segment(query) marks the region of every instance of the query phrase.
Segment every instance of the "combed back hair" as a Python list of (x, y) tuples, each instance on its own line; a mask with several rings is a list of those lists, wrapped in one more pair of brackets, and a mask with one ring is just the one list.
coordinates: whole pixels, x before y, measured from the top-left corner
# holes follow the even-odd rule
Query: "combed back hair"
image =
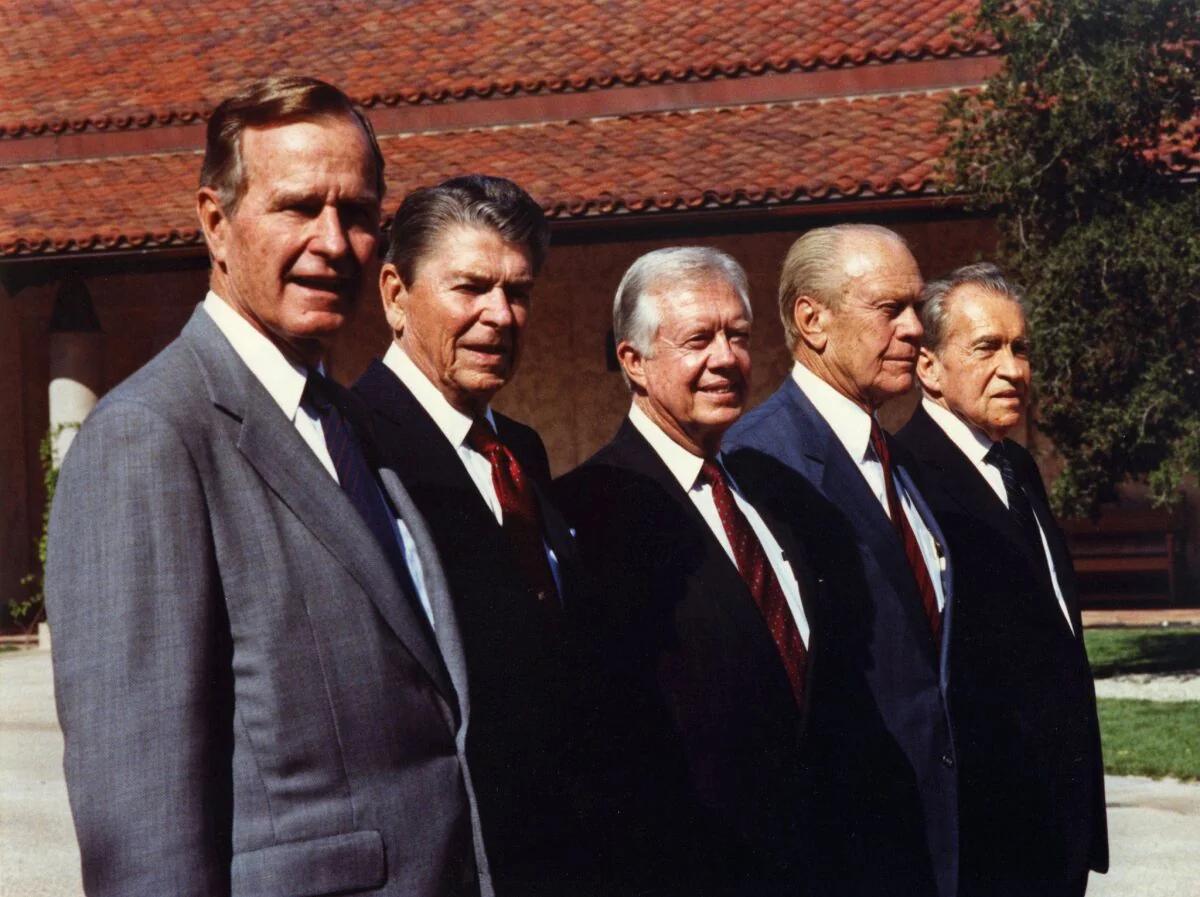
[(793, 349), (800, 337), (794, 321), (794, 302), (801, 295), (811, 296), (835, 310), (839, 305), (845, 292), (846, 276), (839, 262), (843, 245), (850, 236), (861, 236), (892, 240), (907, 248), (907, 243), (900, 235), (889, 229), (872, 224), (845, 224), (809, 230), (792, 244), (783, 262), (778, 293), (780, 315), (788, 348)]
[(384, 160), (371, 124), (365, 114), (338, 88), (314, 78), (294, 76), (279, 76), (258, 81), (220, 103), (214, 111), (207, 125), (205, 153), (198, 185), (215, 190), (225, 214), (233, 215), (246, 191), (246, 176), (242, 153), (242, 135), (246, 128), (259, 128), (331, 117), (342, 117), (358, 124), (368, 140), (373, 160), (378, 197), (382, 200), (385, 191)]
[(945, 337), (948, 308), (947, 300), (956, 289), (965, 286), (974, 286), (1014, 301), (1024, 309), (1024, 301), (1021, 292), (1005, 278), (999, 268), (992, 263), (982, 262), (961, 267), (942, 278), (925, 284), (921, 297), (920, 317), (924, 331), (922, 344), (931, 351), (937, 352)]
[(615, 343), (628, 342), (644, 357), (651, 357), (653, 341), (661, 321), (661, 309), (653, 297), (668, 292), (672, 287), (690, 286), (715, 278), (725, 280), (740, 297), (747, 319), (753, 320), (747, 277), (741, 265), (727, 253), (711, 247), (685, 246), (654, 250), (639, 257), (626, 271), (616, 291), (613, 308), (613, 330)]
[(484, 227), (492, 229), (505, 240), (525, 247), (530, 255), (534, 275), (539, 272), (545, 260), (550, 240), (549, 226), (541, 206), (521, 187), (506, 178), (475, 174), (450, 179), (432, 187), (419, 188), (408, 194), (401, 203), (392, 222), (385, 260), (394, 264), (406, 288), (412, 286), (418, 265), (445, 232), (458, 226)]

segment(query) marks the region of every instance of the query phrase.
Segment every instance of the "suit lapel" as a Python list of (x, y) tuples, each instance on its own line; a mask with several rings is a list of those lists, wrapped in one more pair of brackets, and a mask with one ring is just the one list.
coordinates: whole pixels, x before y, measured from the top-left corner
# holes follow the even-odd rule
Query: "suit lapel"
[[(918, 634), (917, 642), (927, 654), (931, 663), (936, 661), (935, 648), (913, 574), (904, 552), (903, 546), (881, 504), (871, 490), (857, 465), (830, 427), (790, 376), (784, 384), (796, 431), (808, 433), (811, 446), (806, 452), (803, 467), (799, 468), (829, 501), (855, 523), (854, 529), (887, 577), (910, 624)], [(792, 448), (794, 456), (802, 454)]]
[[(1040, 490), (1027, 487), (1023, 481), (1021, 487), (1025, 493), (1036, 518), (1043, 531), (1053, 559), (1054, 570), (1049, 575), (1057, 577), (1057, 581), (1071, 618), (1072, 633), (1064, 633), (1072, 636), (1077, 640), (1082, 640), (1082, 622), (1075, 588), (1073, 564), (1063, 534), (1046, 503), (1042, 499)], [(1056, 606), (1055, 617), (1065, 627), (1065, 621)], [(1056, 596), (1049, 596), (1057, 602)]]
[(448, 700), (454, 702), (453, 689), (424, 620), (419, 617), (414, 603), (404, 596), (379, 545), (355, 508), (255, 377), (249, 371), (205, 312), (197, 311), (185, 332), (205, 374), (212, 401), (240, 421), (236, 446), (270, 488), (308, 530), (321, 542), (362, 588), (392, 630), (402, 640)]
[[(684, 512), (689, 521), (703, 537), (704, 553), (704, 590), (743, 636), (755, 643), (758, 651), (777, 659), (777, 650), (768, 630), (738, 570), (691, 499), (659, 456), (626, 417), (613, 443), (629, 468), (655, 482)], [(715, 582), (708, 577), (719, 577)]]
[(930, 485), (960, 507), (971, 519), (981, 519), (996, 531), (1001, 533), (1020, 551), (1029, 558), (1029, 546), (1014, 517), (973, 464), (926, 412), (919, 406), (908, 426), (913, 428), (914, 439), (928, 464), (939, 471), (938, 481)]

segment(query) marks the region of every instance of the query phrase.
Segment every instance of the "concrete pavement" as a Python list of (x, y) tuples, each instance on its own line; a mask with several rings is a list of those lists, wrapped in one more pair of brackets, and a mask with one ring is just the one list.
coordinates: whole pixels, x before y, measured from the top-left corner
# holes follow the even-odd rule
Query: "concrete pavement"
[(0, 652), (0, 897), (78, 897), (82, 892), (78, 850), (71, 821), (62, 769), (63, 740), (57, 721), (54, 704), (49, 652), (34, 650)]
[[(79, 857), (71, 823), (61, 768), (62, 739), (55, 716), (49, 652), (32, 650), (0, 653), (0, 897), (81, 897)], [(1093, 876), (1088, 897), (1200, 897), (1200, 861), (1196, 857), (1200, 839), (1200, 785), (1135, 778), (1107, 778), (1112, 872), (1105, 876)]]

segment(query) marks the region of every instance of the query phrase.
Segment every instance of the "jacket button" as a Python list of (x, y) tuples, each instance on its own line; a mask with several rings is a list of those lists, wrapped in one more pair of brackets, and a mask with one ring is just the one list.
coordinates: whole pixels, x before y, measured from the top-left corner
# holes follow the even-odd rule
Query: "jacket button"
[(953, 756), (949, 753), (945, 753), (941, 758), (942, 763), (948, 768), (953, 768), (955, 764)]

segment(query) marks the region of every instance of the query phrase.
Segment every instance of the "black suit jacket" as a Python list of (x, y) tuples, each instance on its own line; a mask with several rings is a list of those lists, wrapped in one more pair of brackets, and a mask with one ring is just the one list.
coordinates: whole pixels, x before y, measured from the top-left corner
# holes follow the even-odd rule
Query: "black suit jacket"
[(1069, 893), (1089, 868), (1106, 870), (1108, 860), (1102, 766), (1093, 685), (1084, 649), (1071, 560), (1062, 533), (1050, 513), (1040, 475), (1029, 453), (1012, 441), (1005, 442), (1017, 476), (1046, 535), (1075, 633), (1069, 627), (1054, 593), (1044, 561), (1036, 555), (1011, 514), (972, 463), (920, 406), (897, 438), (917, 460), (918, 484), (943, 529), (953, 561), (957, 604), (950, 695), (961, 762), (963, 894)]
[[(617, 804), (617, 830), (606, 834), (616, 875), (635, 893), (801, 894), (808, 885), (810, 783), (804, 761), (804, 712), (796, 703), (770, 633), (737, 570), (673, 475), (628, 419), (611, 442), (587, 462), (555, 483), (560, 503), (576, 530), (581, 554), (602, 586), (603, 602), (582, 609), (584, 628), (601, 658), (607, 701), (596, 728), (606, 748), (606, 783)], [(810, 578), (802, 549), (778, 522), (763, 515), (796, 570), (812, 631), (806, 691), (810, 697), (819, 686), (821, 659), (817, 584)]]
[[(576, 886), (587, 862), (577, 804), (582, 786), (574, 774), (579, 695), (576, 653), (569, 648), (562, 615), (548, 615), (524, 584), (504, 533), (470, 477), (456, 451), (426, 411), (392, 371), (376, 360), (353, 387), (371, 410), (374, 441), (383, 458), (395, 469), (428, 523), (443, 562), (462, 633), (473, 719), (466, 738), (485, 844), (497, 893), (521, 895)], [(576, 551), (568, 527), (548, 496), (549, 470), (545, 449), (535, 430), (494, 412), (498, 436), (515, 455), (538, 492), (545, 541), (557, 557), (563, 607), (569, 608), (582, 587)]]

